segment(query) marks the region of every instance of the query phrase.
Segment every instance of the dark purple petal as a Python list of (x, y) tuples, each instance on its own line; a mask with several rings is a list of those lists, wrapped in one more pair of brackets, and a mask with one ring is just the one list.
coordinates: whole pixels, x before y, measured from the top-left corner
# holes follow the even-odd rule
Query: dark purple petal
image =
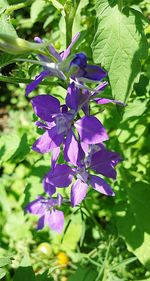
[(43, 217), (40, 217), (38, 221), (37, 230), (39, 230), (43, 229), (43, 228), (45, 224), (45, 215), (41, 216)]
[(80, 35), (79, 31), (73, 38), (71, 43), (67, 48), (62, 54), (61, 56), (63, 61), (64, 60), (70, 55), (71, 49), (75, 43), (78, 39)]
[(97, 152), (93, 153), (92, 157), (91, 158), (91, 169), (95, 170), (96, 172), (101, 174), (107, 177), (109, 177), (115, 179), (116, 177), (116, 172), (114, 169), (114, 168), (117, 164), (117, 163), (121, 161), (120, 155), (118, 153), (107, 150), (105, 148), (101, 148), (101, 150)]
[(42, 154), (50, 152), (53, 149), (60, 146), (61, 143), (63, 142), (64, 136), (63, 134), (57, 134), (57, 130), (56, 127), (57, 126), (53, 127), (49, 130), (48, 130), (33, 144), (32, 149), (37, 152)]
[(46, 181), (50, 184), (57, 187), (66, 187), (70, 185), (71, 184), (74, 173), (71, 167), (68, 166), (64, 164), (57, 164), (54, 169), (50, 171), (47, 175), (47, 179)]
[(104, 98), (95, 98), (94, 101), (98, 104), (102, 104), (113, 103), (124, 106), (126, 105), (122, 102), (115, 100), (108, 99)]
[(50, 196), (52, 196), (56, 191), (56, 187), (55, 186), (48, 183), (47, 180), (47, 175), (46, 175), (43, 180), (42, 182), (43, 184), (44, 191)]
[(71, 192), (71, 203), (73, 208), (75, 206), (82, 202), (83, 199), (85, 198), (88, 187), (88, 185), (84, 182), (83, 182), (79, 179), (72, 185)]
[(39, 84), (46, 76), (50, 76), (51, 75), (49, 70), (44, 70), (46, 71), (42, 71), (39, 75), (36, 76), (34, 81), (32, 81), (28, 86), (27, 84), (26, 91), (26, 96), (28, 96)]
[(25, 210), (33, 214), (38, 215), (42, 215), (44, 214), (46, 209), (45, 204), (42, 204), (42, 197), (39, 197), (39, 198), (29, 203), (25, 208)]
[(49, 212), (46, 213), (45, 218), (45, 223), (48, 224), (48, 225), (52, 230), (57, 232), (60, 233), (62, 232), (64, 225), (64, 215), (62, 211), (54, 210), (52, 210), (51, 213)]
[(60, 112), (60, 103), (58, 99), (50, 95), (40, 95), (31, 99), (31, 104), (32, 102), (33, 109), (36, 115), (45, 121), (50, 122), (52, 121), (52, 114), (55, 114)]
[(90, 80), (95, 81), (99, 81), (107, 76), (107, 72), (106, 72), (101, 68), (99, 66), (93, 65), (87, 65), (87, 67), (85, 69), (85, 73), (83, 77)]
[(90, 178), (90, 183), (95, 190), (99, 192), (108, 196), (114, 196), (115, 194), (112, 190), (110, 186), (101, 178), (97, 176), (91, 175)]
[(108, 136), (105, 129), (101, 123), (96, 117), (92, 116), (86, 116), (75, 122), (74, 126), (75, 126), (80, 136), (81, 141), (90, 144), (94, 144), (102, 142), (106, 140), (108, 140)]
[(69, 85), (67, 89), (66, 104), (69, 108), (74, 110), (77, 111), (79, 104), (79, 94), (80, 90), (76, 87), (75, 86), (74, 82), (73, 82), (70, 84)]
[(84, 153), (74, 134), (72, 130), (73, 129), (70, 129), (67, 134), (66, 139), (64, 143), (65, 143), (64, 154), (64, 159), (68, 162), (72, 162), (70, 163), (76, 166), (80, 165), (82, 160), (84, 157)]
[[(70, 66), (75, 66), (73, 65), (80, 67), (78, 68), (83, 70), (82, 73), (86, 72), (84, 70), (84, 69), (87, 65), (87, 56), (83, 53), (77, 53), (79, 54), (75, 54), (75, 56), (73, 60), (71, 61)], [(78, 78), (80, 76), (79, 74)]]

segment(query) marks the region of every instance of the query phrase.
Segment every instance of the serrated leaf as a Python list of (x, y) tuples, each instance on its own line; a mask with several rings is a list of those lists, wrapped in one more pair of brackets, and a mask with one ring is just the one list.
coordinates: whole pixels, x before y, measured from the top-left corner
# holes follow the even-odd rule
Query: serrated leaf
[(121, 11), (117, 0), (110, 0), (112, 1), (105, 0), (99, 1), (97, 0), (96, 6), (97, 20), (97, 24), (96, 33), (92, 45), (94, 61), (97, 63), (101, 63), (104, 68), (108, 71), (108, 74), (112, 88), (112, 93), (114, 98), (122, 101), (126, 101), (130, 94), (133, 88), (133, 83), (138, 79), (138, 75), (140, 71), (141, 67), (140, 60), (147, 56), (148, 50), (148, 46), (143, 26), (143, 17), (141, 13), (133, 9), (125, 8)]
[(149, 224), (150, 218), (150, 190), (148, 184), (141, 182), (136, 182), (131, 188), (127, 188), (127, 200), (123, 202), (119, 202), (116, 206), (115, 210), (117, 226), (119, 234), (123, 237), (127, 245), (129, 251), (133, 252), (134, 254), (147, 269), (150, 270), (150, 222)]
[(30, 15), (32, 23), (35, 23), (37, 20), (40, 14), (43, 10), (46, 4), (44, 0), (36, 0), (36, 2), (35, 0), (31, 6)]

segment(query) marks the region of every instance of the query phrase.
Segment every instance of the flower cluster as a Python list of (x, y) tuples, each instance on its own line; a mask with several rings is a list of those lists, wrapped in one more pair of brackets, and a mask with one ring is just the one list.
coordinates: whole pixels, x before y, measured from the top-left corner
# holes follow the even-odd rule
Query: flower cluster
[[(45, 94), (36, 96), (30, 99), (34, 112), (39, 119), (36, 123), (36, 126), (44, 130), (43, 134), (33, 144), (32, 149), (37, 152), (43, 154), (51, 152), (51, 169), (45, 176), (43, 180), (43, 188), (46, 195), (45, 198), (40, 196), (26, 206), (26, 211), (40, 216), (38, 224), (38, 229), (42, 229), (46, 223), (54, 231), (61, 233), (64, 225), (64, 216), (60, 208), (64, 201), (70, 202), (72, 207), (78, 205), (85, 197), (90, 186), (95, 190), (107, 196), (114, 196), (114, 193), (109, 185), (100, 175), (110, 178), (115, 179), (116, 175), (115, 167), (121, 159), (117, 153), (107, 150), (104, 144), (109, 138), (105, 129), (97, 117), (90, 115), (90, 105), (91, 101), (101, 104), (112, 102), (122, 104), (118, 101), (101, 98), (96, 96), (104, 90), (108, 83), (105, 81), (100, 81), (108, 75), (100, 66), (91, 65), (87, 63), (87, 56), (83, 53), (78, 53), (70, 56), (72, 46), (79, 37), (79, 32), (73, 39), (70, 45), (65, 51), (58, 53), (53, 46), (49, 45), (49, 56), (39, 55), (39, 61), (43, 68), (42, 72), (26, 87), (26, 97), (31, 93), (46, 76), (56, 76), (66, 81), (68, 85), (66, 91), (65, 104), (61, 105), (59, 100), (51, 95)], [(57, 193), (59, 188), (66, 188), (71, 185), (70, 199), (63, 198), (61, 194)], [(86, 84), (91, 82), (100, 83), (96, 88), (92, 89)], [(62, 151), (65, 163), (57, 164), (59, 156)], [(42, 43), (41, 38), (35, 38), (36, 43)]]

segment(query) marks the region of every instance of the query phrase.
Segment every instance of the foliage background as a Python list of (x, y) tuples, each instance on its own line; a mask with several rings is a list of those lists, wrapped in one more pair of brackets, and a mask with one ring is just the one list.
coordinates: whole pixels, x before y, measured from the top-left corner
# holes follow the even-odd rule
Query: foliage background
[[(147, 23), (150, 16), (150, 6), (149, 1), (127, 0), (129, 1), (94, 0), (68, 1), (44, 0), (26, 1), (22, 2), (15, 0), (0, 0), (0, 17), (1, 33), (9, 34), (31, 41), (37, 36), (54, 45), (58, 51), (65, 49), (66, 43), (66, 33), (69, 41), (71, 20), (69, 14), (77, 8), (73, 24), (73, 34), (81, 30), (79, 42), (74, 48), (76, 52), (83, 51), (87, 53), (89, 60), (102, 65), (108, 72), (110, 85), (103, 93), (104, 97), (111, 96), (126, 103), (126, 107), (121, 109), (113, 105), (101, 106), (92, 105), (92, 113), (97, 114), (109, 133), (110, 139), (108, 143), (109, 148), (118, 152), (122, 155), (123, 161), (117, 169), (118, 175), (115, 183), (110, 182), (116, 193), (115, 198), (108, 198), (93, 192), (89, 193), (83, 205), (72, 210), (65, 206), (66, 227), (62, 236), (55, 234), (46, 228), (42, 231), (36, 232), (36, 219), (24, 213), (24, 206), (42, 192), (41, 179), (49, 169), (49, 155), (42, 156), (32, 151), (30, 146), (41, 132), (34, 127), (35, 118), (30, 105), (24, 94), (26, 85), (39, 71), (39, 67), (25, 62), (19, 63), (15, 61), (16, 56), (1, 52), (0, 57), (1, 74), (0, 79), (1, 83), (0, 124), (1, 131), (0, 146), (0, 171), (1, 175), (0, 184), (0, 210), (1, 214), (0, 225), (0, 279), (8, 281), (30, 280), (93, 281), (150, 280), (150, 188), (149, 184), (150, 172), (149, 145), (150, 141), (149, 128), (150, 66), (150, 58), (148, 54), (148, 44), (150, 36), (150, 28)], [(46, 79), (34, 93), (34, 95), (41, 93), (51, 93), (59, 98), (62, 103), (65, 97), (65, 90), (56, 80)], [(30, 53), (29, 58), (35, 58), (35, 54)], [(65, 22), (65, 14), (67, 19), (67, 32)]]

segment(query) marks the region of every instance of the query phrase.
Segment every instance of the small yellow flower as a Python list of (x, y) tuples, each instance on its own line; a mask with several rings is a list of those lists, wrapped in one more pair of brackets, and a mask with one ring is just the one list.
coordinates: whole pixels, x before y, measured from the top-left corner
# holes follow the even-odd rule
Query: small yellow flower
[(69, 264), (69, 259), (67, 255), (63, 252), (59, 252), (57, 255), (57, 261), (59, 265), (66, 266)]

